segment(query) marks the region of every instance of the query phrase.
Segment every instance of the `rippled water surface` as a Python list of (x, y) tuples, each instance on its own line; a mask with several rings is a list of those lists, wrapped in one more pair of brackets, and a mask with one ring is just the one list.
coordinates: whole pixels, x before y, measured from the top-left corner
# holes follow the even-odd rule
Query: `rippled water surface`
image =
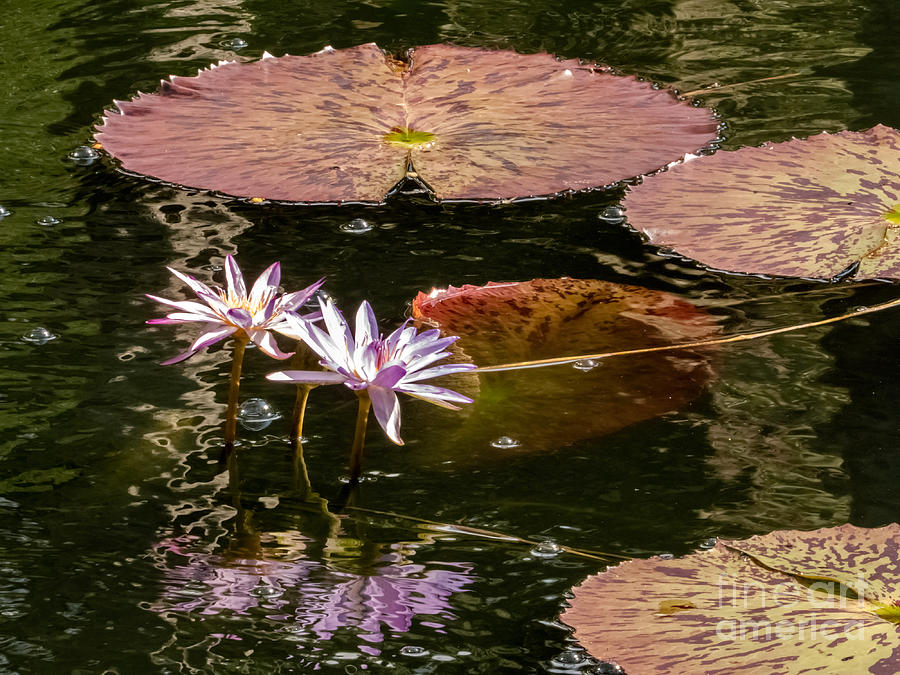
[[(502, 399), (474, 422), (413, 401), (404, 402), (404, 448), (370, 433), (364, 483), (348, 508), (334, 515), (345, 477), (355, 403), (342, 388), (318, 388), (311, 397), (302, 463), (289, 448), (284, 418), (259, 431), (242, 430), (243, 446), (230, 468), (218, 461), (230, 354), (217, 347), (175, 367), (157, 364), (187, 347), (192, 329), (143, 324), (160, 311), (142, 294), (183, 295), (166, 264), (212, 281), (228, 252), (252, 275), (280, 259), (289, 291), (327, 275), (327, 291), (349, 310), (368, 297), (389, 331), (404, 319), (417, 292), (445, 285), (567, 276), (627, 283), (669, 292), (708, 311), (724, 331), (746, 331), (813, 319), (896, 297), (890, 284), (833, 284), (723, 275), (659, 253), (627, 229), (597, 218), (622, 191), (504, 206), (434, 205), (402, 197), (382, 207), (285, 207), (243, 204), (121, 175), (106, 160), (73, 162), (67, 155), (91, 140), (92, 126), (112, 100), (151, 90), (167, 74), (189, 74), (217, 59), (303, 53), (373, 41), (390, 50), (437, 42), (548, 52), (598, 61), (686, 92), (795, 72), (790, 79), (720, 89), (700, 97), (723, 117), (726, 149), (827, 131), (900, 123), (895, 12), (874, 1), (503, 0), (276, 2), (272, 0), (103, 1), (7, 0), (0, 23), (0, 204), (11, 213), (0, 218), (0, 317), (0, 671), (11, 673), (209, 673), (368, 672), (431, 673), (584, 672), (590, 667), (558, 617), (572, 586), (607, 563), (559, 552), (552, 543), (627, 556), (688, 552), (711, 536), (741, 537), (778, 528), (884, 524), (898, 519), (897, 321), (888, 313), (718, 350), (712, 377), (691, 390), (651, 358), (630, 372), (565, 368), (560, 378), (589, 377), (598, 391), (631, 392), (625, 380), (650, 377), (656, 397), (677, 391), (678, 408), (628, 423), (639, 394), (594, 409), (534, 385), (543, 418), (523, 427), (514, 400)], [(250, 351), (242, 391), (288, 417), (294, 392), (265, 382), (273, 362)], [(447, 524), (498, 531), (545, 543), (536, 546), (473, 534)], [(555, 429), (549, 441), (535, 442), (537, 427)]]

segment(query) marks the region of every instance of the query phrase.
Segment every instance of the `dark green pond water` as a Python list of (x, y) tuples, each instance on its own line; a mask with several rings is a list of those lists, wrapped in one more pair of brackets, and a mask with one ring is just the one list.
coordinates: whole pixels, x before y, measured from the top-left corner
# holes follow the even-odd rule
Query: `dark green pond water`
[[(603, 562), (460, 533), (398, 517), (349, 512), (330, 516), (297, 473), (281, 422), (255, 434), (244, 429), (238, 474), (230, 480), (218, 462), (230, 356), (218, 347), (176, 367), (157, 364), (185, 348), (192, 332), (143, 324), (161, 312), (143, 294), (181, 295), (164, 266), (191, 271), (205, 280), (230, 252), (252, 276), (279, 259), (291, 290), (326, 275), (328, 292), (348, 311), (368, 297), (389, 330), (403, 319), (416, 292), (453, 284), (568, 276), (630, 283), (670, 292), (709, 310), (727, 331), (746, 331), (816, 319), (896, 297), (892, 284), (835, 284), (729, 276), (659, 253), (628, 230), (597, 218), (621, 191), (507, 206), (438, 206), (399, 199), (385, 207), (253, 207), (121, 175), (103, 162), (76, 167), (66, 154), (90, 140), (92, 126), (110, 101), (153, 89), (168, 73), (186, 74), (235, 53), (222, 44), (242, 37), (240, 60), (374, 42), (390, 50), (443, 41), (596, 60), (684, 91), (794, 72), (795, 78), (710, 93), (704, 100), (723, 116), (726, 149), (819, 132), (900, 124), (898, 13), (874, 1), (682, 0), (274, 1), (4, 0), (0, 25), (0, 203), (13, 213), (0, 220), (0, 326), (0, 670), (4, 673), (212, 673), (375, 672), (420, 673), (591, 672), (559, 616), (572, 586), (604, 568)], [(503, 430), (523, 443), (519, 450), (442, 443), (455, 418), (417, 401), (404, 401), (404, 448), (395, 447), (373, 430), (357, 506), (625, 555), (683, 554), (713, 536), (741, 537), (780, 528), (884, 524), (898, 519), (898, 321), (887, 312), (837, 325), (724, 348), (718, 352), (715, 377), (682, 408), (594, 439), (587, 430), (594, 416), (619, 414), (545, 402), (547, 420), (566, 415), (573, 430), (552, 447), (529, 453), (527, 429)], [(323, 388), (310, 401), (305, 458), (312, 490), (332, 502), (342, 488), (356, 402), (343, 388)], [(242, 392), (289, 413), (293, 392), (262, 379), (274, 363), (251, 351)], [(42, 345), (20, 339), (38, 326), (59, 336)], [(375, 226), (363, 235), (340, 230), (356, 217)], [(591, 374), (598, 387), (619, 387), (601, 368)], [(662, 394), (680, 383), (659, 379)]]

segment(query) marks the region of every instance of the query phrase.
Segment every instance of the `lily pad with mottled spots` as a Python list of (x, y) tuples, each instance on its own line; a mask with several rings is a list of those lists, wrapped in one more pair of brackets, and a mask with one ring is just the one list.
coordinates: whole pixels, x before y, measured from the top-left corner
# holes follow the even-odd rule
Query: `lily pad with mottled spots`
[[(466, 375), (452, 385), (474, 397), (474, 405), (466, 407), (464, 420), (454, 416), (452, 429), (439, 431), (441, 452), (462, 460), (508, 453), (526, 453), (559, 448), (582, 439), (599, 437), (681, 408), (702, 392), (711, 375), (710, 349), (703, 353), (679, 351), (587, 361), (544, 368)], [(413, 305), (413, 317), (439, 326), (444, 333), (460, 336), (456, 345), (457, 355), (481, 366), (621, 350), (716, 337), (718, 330), (714, 319), (690, 303), (668, 293), (604, 281), (563, 278), (457, 287), (418, 296)], [(518, 441), (518, 446), (493, 449), (491, 443), (504, 435)], [(430, 443), (427, 450), (433, 458), (440, 451)], [(464, 381), (477, 378), (475, 386)]]
[(438, 45), (413, 48), (404, 62), (395, 61), (372, 43), (341, 50), (327, 49), (309, 56), (268, 57), (252, 63), (221, 63), (192, 77), (170, 77), (156, 94), (141, 94), (106, 113), (95, 137), (124, 169), (172, 183), (242, 197), (301, 202), (379, 202), (406, 177), (426, 185), (438, 200), (496, 200), (594, 188), (652, 171), (708, 144), (716, 138), (717, 124), (713, 115), (633, 77), (615, 76), (604, 68), (542, 54), (523, 55), (511, 52)]
[(669, 248), (711, 267), (736, 272), (819, 278), (851, 277), (860, 278), (900, 278), (900, 131), (879, 125), (865, 132), (824, 133), (804, 139), (729, 152), (679, 164), (631, 189), (625, 200), (629, 224), (649, 236), (650, 243)]
[(575, 590), (575, 597), (561, 619), (575, 628), (575, 637), (596, 657), (617, 663), (630, 675), (650, 673), (772, 675), (797, 675), (809, 673), (892, 675), (900, 670), (900, 526), (894, 524), (874, 530), (847, 525), (811, 531), (779, 531), (741, 541), (719, 541), (714, 548), (677, 559), (655, 558), (625, 562), (587, 580)]

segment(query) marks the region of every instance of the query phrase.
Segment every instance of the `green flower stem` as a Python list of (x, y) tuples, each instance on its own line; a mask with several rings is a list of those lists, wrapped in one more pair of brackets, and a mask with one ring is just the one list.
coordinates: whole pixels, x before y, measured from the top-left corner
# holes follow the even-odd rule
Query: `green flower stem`
[(293, 489), (300, 493), (301, 498), (306, 499), (313, 492), (307, 466), (305, 460), (302, 444), (299, 438), (294, 443), (294, 451), (292, 467), (293, 471), (293, 478), (292, 485)]
[(354, 437), (350, 460), (350, 485), (358, 483), (361, 472), (363, 453), (368, 416), (371, 405), (371, 400), (367, 391), (364, 389), (357, 392), (359, 404)]
[(244, 334), (234, 337), (233, 355), (228, 404), (226, 413), (225, 432), (225, 448), (228, 453), (233, 449), (236, 437), (237, 419), (238, 400), (242, 363), (246, 345), (250, 339)]
[(302, 436), (306, 407), (310, 391), (317, 385), (306, 384), (297, 384), (296, 391), (296, 398), (292, 418), (290, 440), (297, 448), (302, 442)]
[[(292, 416), (290, 439), (296, 449), (302, 441), (302, 434), (306, 407), (310, 391), (318, 385), (303, 383), (297, 385), (296, 399)], [(317, 365), (317, 357), (301, 339), (296, 346), (295, 354), (291, 362), (294, 367), (301, 370), (314, 369)]]

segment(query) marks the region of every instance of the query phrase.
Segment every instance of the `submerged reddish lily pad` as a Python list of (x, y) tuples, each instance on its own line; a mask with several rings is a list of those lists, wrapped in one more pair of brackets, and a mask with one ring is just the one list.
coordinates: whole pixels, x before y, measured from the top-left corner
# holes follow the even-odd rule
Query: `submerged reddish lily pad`
[[(718, 329), (714, 319), (696, 307), (669, 293), (604, 281), (563, 278), (457, 287), (418, 296), (413, 305), (413, 317), (439, 326), (443, 332), (461, 337), (455, 346), (460, 355), (482, 366), (661, 345), (715, 337)], [(676, 351), (525, 370), (479, 374), (477, 389), (470, 386), (467, 392), (476, 399), (462, 422), (456, 416), (452, 430), (441, 431), (442, 444), (461, 458), (555, 449), (583, 439), (598, 437), (681, 408), (702, 392), (711, 374), (709, 349), (704, 354)], [(500, 451), (491, 448), (491, 441), (503, 436), (514, 438), (520, 445)]]
[(824, 133), (805, 139), (722, 153), (677, 165), (632, 189), (625, 199), (629, 224), (647, 235), (652, 244), (667, 247), (709, 266), (730, 271), (785, 276), (832, 278), (848, 274), (859, 279), (900, 277), (900, 131), (879, 125), (865, 132)]
[(393, 60), (372, 43), (341, 50), (327, 49), (309, 56), (268, 57), (253, 63), (223, 63), (191, 77), (170, 77), (156, 94), (141, 94), (105, 115), (95, 137), (128, 170), (173, 183), (245, 197), (304, 202), (379, 202), (407, 175), (426, 183), (437, 199), (494, 200), (592, 188), (650, 172), (713, 141), (718, 125), (709, 110), (695, 107), (632, 77), (615, 76), (602, 67), (558, 60), (547, 54), (521, 55), (513, 52), (435, 45), (413, 48), (407, 64)]
[(712, 550), (698, 552), (680, 559), (655, 558), (625, 562), (587, 580), (575, 590), (575, 597), (561, 619), (575, 628), (575, 636), (594, 656), (620, 664), (629, 675), (647, 673), (797, 675), (803, 673), (875, 674), (892, 675), (900, 670), (900, 551), (900, 526), (894, 524), (874, 530), (847, 525), (813, 531), (779, 531), (742, 541), (719, 541)]

